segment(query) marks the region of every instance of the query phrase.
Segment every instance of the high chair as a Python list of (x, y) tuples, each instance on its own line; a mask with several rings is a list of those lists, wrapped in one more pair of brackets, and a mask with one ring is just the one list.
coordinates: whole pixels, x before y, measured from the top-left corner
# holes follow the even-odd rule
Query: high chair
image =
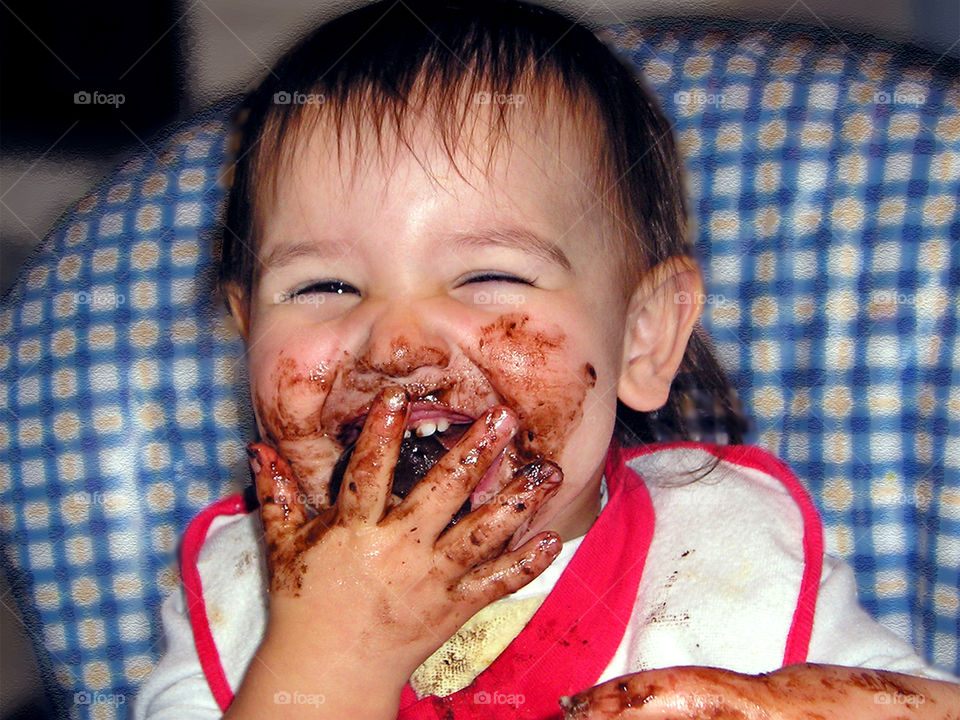
[[(871, 38), (807, 27), (710, 21), (668, 20), (608, 27), (603, 34), (643, 71), (674, 125), (685, 159), (696, 245), (707, 281), (703, 321), (754, 425), (748, 440), (781, 456), (810, 490), (822, 515), (828, 551), (854, 565), (864, 606), (933, 663), (960, 673), (960, 357), (958, 286), (960, 282), (960, 76), (957, 61)], [(210, 502), (239, 491), (249, 482), (244, 445), (254, 437), (241, 339), (214, 291), (214, 253), (235, 144), (231, 129), (237, 99), (230, 99), (173, 128), (106, 178), (64, 215), (25, 266), (0, 309), (0, 510), (4, 568), (41, 663), (47, 690), (60, 713), (72, 717), (123, 717), (140, 683), (163, 651), (158, 610), (162, 598), (178, 589), (177, 545), (190, 519)], [(700, 416), (705, 440), (714, 440), (711, 418)]]

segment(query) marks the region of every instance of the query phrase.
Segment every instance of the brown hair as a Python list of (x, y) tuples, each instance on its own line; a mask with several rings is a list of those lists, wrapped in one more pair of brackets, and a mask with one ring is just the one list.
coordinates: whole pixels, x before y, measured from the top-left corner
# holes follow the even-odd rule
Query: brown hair
[[(595, 138), (597, 191), (620, 232), (615, 247), (622, 259), (623, 279), (633, 280), (668, 256), (694, 256), (687, 230), (681, 164), (671, 128), (635, 68), (620, 60), (587, 28), (545, 8), (511, 0), (404, 0), (384, 0), (361, 8), (321, 26), (288, 52), (243, 103), (244, 125), (222, 237), (219, 283), (222, 291), (234, 286), (248, 298), (256, 278), (256, 239), (259, 233), (259, 208), (275, 191), (276, 181), (297, 144), (323, 117), (335, 131), (338, 159), (351, 131), (358, 158), (362, 135), (373, 136), (382, 151), (386, 134), (405, 145), (410, 115), (432, 115), (435, 132), (452, 161), (467, 120), (483, 93), (535, 95), (540, 102), (558, 101)], [(653, 413), (638, 413), (618, 404), (617, 436), (626, 445), (668, 437), (689, 438), (690, 393), (680, 384), (692, 382), (721, 410), (720, 425), (730, 442), (742, 442), (743, 423), (730, 385), (710, 349), (707, 335), (697, 324), (665, 407)], [(490, 151), (508, 131), (511, 104), (491, 102)]]

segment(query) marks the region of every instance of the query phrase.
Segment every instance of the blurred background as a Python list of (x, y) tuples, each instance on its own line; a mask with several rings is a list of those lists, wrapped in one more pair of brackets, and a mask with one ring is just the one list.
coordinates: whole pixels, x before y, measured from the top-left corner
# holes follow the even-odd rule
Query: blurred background
[[(313, 26), (361, 4), (355, 0), (287, 0), (271, 2), (247, 0), (151, 0), (145, 3), (111, 0), (81, 3), (58, 0), (1, 0), (0, 9), (0, 292), (6, 292), (24, 261), (65, 210), (124, 159), (144, 149), (157, 131), (219, 100), (252, 89), (279, 55)], [(772, 24), (792, 23), (872, 34), (890, 40), (911, 42), (936, 53), (960, 58), (960, 4), (954, 0), (732, 0), (709, 2), (684, 0), (553, 0), (543, 3), (594, 25), (665, 16), (745, 18)], [(0, 720), (47, 717), (33, 657), (5, 583), (0, 576)]]

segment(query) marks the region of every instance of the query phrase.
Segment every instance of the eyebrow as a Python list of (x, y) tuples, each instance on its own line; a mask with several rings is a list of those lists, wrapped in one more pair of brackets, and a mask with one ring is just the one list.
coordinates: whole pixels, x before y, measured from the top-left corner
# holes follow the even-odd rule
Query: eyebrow
[(568, 271), (573, 269), (569, 259), (559, 246), (529, 230), (521, 228), (502, 228), (478, 232), (467, 232), (454, 235), (451, 239), (456, 248), (463, 249), (474, 247), (502, 247), (519, 250), (526, 253), (540, 257), (559, 266)]
[(350, 250), (350, 243), (333, 240), (302, 240), (296, 242), (282, 244), (274, 247), (259, 264), (259, 271), (272, 270), (292, 264), (298, 260), (310, 257), (340, 257)]
[[(449, 239), (457, 250), (464, 250), (472, 248), (501, 247), (518, 250), (541, 258), (553, 263), (568, 271), (572, 270), (572, 264), (561, 248), (551, 241), (523, 228), (500, 228), (475, 232), (454, 233)], [(332, 240), (302, 240), (297, 242), (279, 245), (271, 250), (259, 265), (259, 271), (272, 270), (292, 264), (298, 260), (309, 257), (339, 257), (349, 250), (350, 246), (347, 242)]]

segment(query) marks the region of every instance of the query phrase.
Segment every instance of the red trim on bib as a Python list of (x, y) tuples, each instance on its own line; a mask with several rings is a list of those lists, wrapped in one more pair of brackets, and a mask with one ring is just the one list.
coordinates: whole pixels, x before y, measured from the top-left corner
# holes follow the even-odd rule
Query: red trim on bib
[(243, 495), (237, 494), (216, 502), (206, 508), (191, 521), (184, 535), (181, 551), (181, 574), (186, 596), (188, 612), (200, 664), (213, 695), (221, 711), (225, 712), (233, 700), (233, 693), (227, 681), (210, 626), (203, 597), (203, 589), (197, 561), (210, 526), (217, 517), (247, 513)]
[(444, 698), (432, 696), (418, 700), (409, 686), (403, 692), (399, 720), (428, 718), (553, 720), (562, 717), (558, 699), (595, 685), (611, 661), (629, 625), (654, 528), (653, 504), (646, 487), (637, 474), (623, 464), (620, 447), (613, 443), (608, 454), (605, 471), (609, 493), (608, 503), (593, 525), (541, 607), (501, 655), (467, 687)]
[[(624, 449), (613, 441), (607, 456), (605, 470), (610, 499), (540, 609), (503, 653), (467, 687), (444, 698), (432, 696), (418, 699), (408, 683), (403, 689), (398, 720), (433, 718), (552, 720), (561, 718), (557, 699), (595, 685), (613, 657), (629, 624), (654, 529), (654, 510), (647, 487), (625, 462), (649, 453), (673, 449), (699, 449), (729, 463), (757, 470), (780, 480), (798, 506), (803, 520), (804, 569), (783, 658), (783, 665), (806, 661), (822, 569), (823, 547), (821, 519), (801, 484), (783, 462), (756, 446), (723, 446), (692, 442), (654, 444)], [(197, 560), (213, 519), (247, 512), (242, 495), (235, 495), (208, 506), (190, 524), (185, 534), (181, 554), (182, 574), (189, 614), (201, 667), (219, 707), (225, 712), (233, 699), (206, 615)]]

